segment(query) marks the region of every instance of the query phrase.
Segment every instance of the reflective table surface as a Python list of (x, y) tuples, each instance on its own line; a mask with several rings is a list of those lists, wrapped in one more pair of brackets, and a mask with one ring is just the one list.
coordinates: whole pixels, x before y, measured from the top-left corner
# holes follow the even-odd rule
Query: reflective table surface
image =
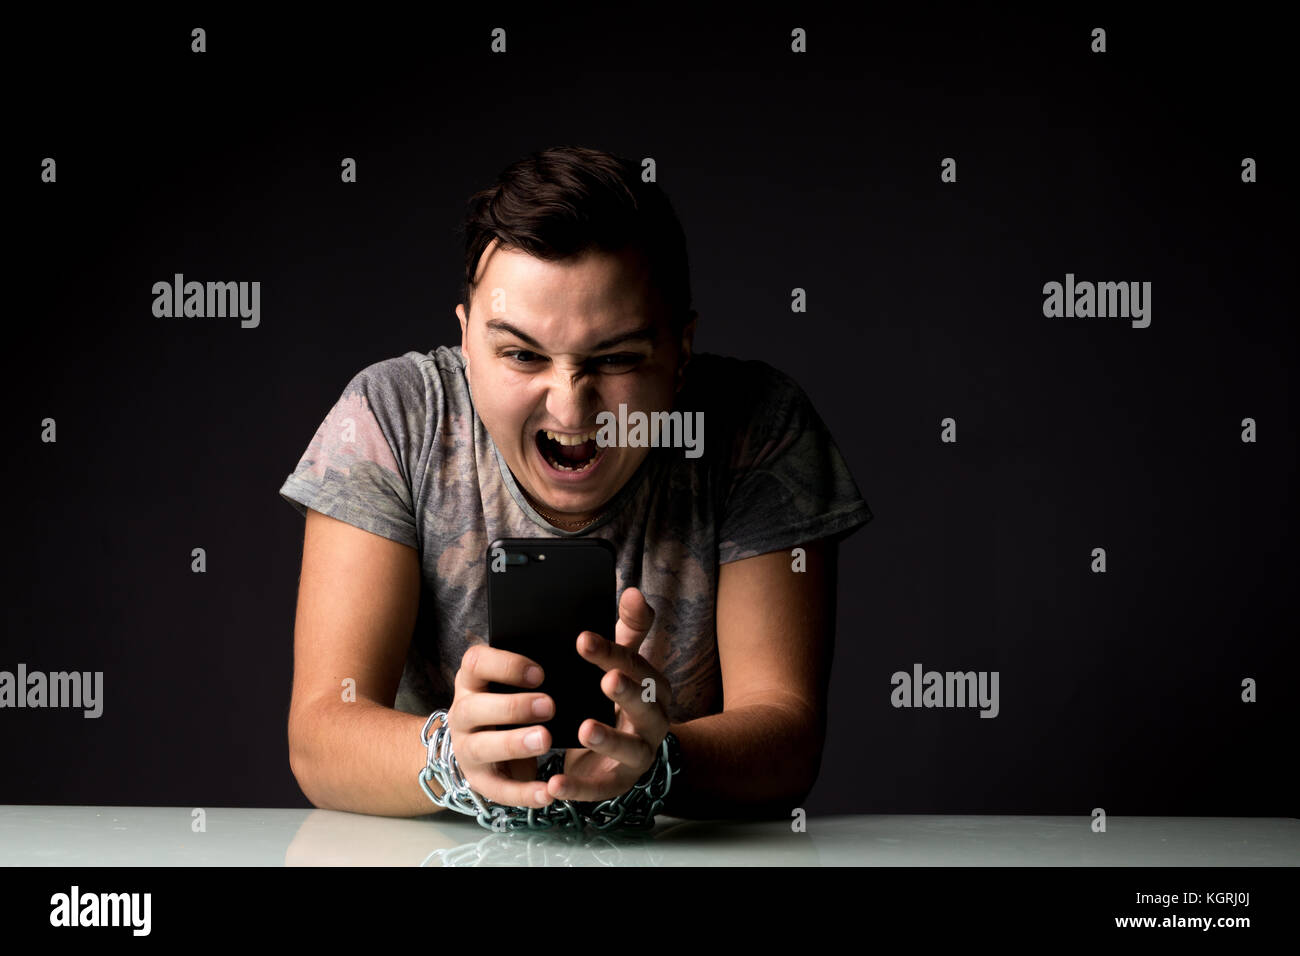
[(0, 806), (0, 866), (705, 866), (715, 865), (804, 866), (1293, 866), (1300, 863), (1300, 820), (1292, 818), (1108, 817), (1105, 832), (1093, 832), (1091, 817), (1000, 815), (866, 815), (809, 817), (802, 832), (788, 821), (752, 822), (690, 821), (660, 816), (649, 833), (490, 832), (468, 817), (448, 812), (413, 818), (390, 818), (313, 809), (26, 806)]

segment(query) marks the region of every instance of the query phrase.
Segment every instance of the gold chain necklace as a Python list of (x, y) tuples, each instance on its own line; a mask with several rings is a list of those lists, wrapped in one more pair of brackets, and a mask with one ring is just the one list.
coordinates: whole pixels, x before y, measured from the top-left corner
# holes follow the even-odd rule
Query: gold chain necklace
[(553, 525), (566, 528), (570, 530), (578, 530), (591, 524), (602, 516), (604, 509), (588, 520), (580, 522), (562, 520), (550, 514), (541, 508), (525, 489), (524, 495), (536, 511), (546, 520)]

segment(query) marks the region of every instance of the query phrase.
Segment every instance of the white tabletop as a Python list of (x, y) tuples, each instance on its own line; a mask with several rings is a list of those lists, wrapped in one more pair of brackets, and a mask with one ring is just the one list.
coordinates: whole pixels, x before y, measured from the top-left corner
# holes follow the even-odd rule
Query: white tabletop
[(189, 807), (0, 806), (0, 865), (48, 866), (515, 865), (742, 865), (1245, 866), (1300, 865), (1300, 820), (1289, 818), (1108, 817), (1105, 833), (1093, 832), (1088, 816), (936, 815), (873, 815), (809, 817), (803, 833), (782, 820), (754, 823), (688, 821), (660, 816), (649, 834), (491, 833), (468, 817), (448, 813), (408, 819), (379, 817), (324, 810), (205, 808), (200, 817)]

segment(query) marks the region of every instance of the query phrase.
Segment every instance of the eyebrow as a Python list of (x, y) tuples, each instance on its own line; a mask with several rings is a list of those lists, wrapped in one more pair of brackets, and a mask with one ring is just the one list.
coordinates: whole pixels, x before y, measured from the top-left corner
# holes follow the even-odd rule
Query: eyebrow
[[(651, 323), (600, 341), (592, 347), (591, 351), (601, 351), (629, 341), (643, 341), (654, 342), (656, 335), (655, 328)], [(546, 351), (537, 341), (504, 319), (494, 318), (486, 322), (485, 329), (488, 333), (513, 335), (538, 351)]]

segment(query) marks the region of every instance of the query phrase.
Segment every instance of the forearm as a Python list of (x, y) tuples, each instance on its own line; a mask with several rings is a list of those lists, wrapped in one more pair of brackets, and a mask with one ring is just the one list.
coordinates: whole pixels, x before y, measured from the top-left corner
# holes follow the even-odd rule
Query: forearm
[(678, 739), (682, 753), (682, 773), (674, 778), (661, 814), (694, 819), (787, 816), (808, 794), (819, 771), (823, 738), (818, 722), (789, 707), (762, 704), (741, 707), (669, 727)]
[[(428, 716), (410, 715), (364, 699), (353, 702), (336, 701), (316, 706), (290, 732), (292, 769), (305, 795), (316, 807), (385, 816), (408, 817), (440, 812), (420, 787), (417, 776), (425, 765), (426, 752), (419, 742), (419, 734)], [(443, 793), (435, 780), (428, 782), (435, 795)], [(430, 733), (439, 725), (435, 720)]]

